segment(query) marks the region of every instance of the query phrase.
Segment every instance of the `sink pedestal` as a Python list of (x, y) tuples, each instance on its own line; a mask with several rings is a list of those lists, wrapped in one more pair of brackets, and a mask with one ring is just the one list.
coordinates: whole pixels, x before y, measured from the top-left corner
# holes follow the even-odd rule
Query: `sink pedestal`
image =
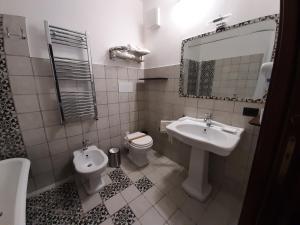
[(183, 182), (182, 186), (185, 191), (191, 196), (197, 199), (202, 202), (206, 200), (211, 192), (212, 188), (212, 187), (208, 182), (208, 166), (209, 152), (193, 147), (192, 148), (190, 159), (189, 170), (189, 175), (187, 179)]

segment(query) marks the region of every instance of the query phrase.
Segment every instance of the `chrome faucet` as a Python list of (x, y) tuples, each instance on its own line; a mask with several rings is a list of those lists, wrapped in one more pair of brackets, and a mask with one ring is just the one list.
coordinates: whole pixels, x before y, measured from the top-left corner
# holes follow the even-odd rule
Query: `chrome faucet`
[(83, 139), (82, 142), (82, 147), (83, 145), (82, 149), (82, 153), (83, 152), (88, 149), (88, 140), (87, 139)]
[(212, 120), (212, 113), (205, 113), (204, 118), (204, 122), (206, 122), (206, 125), (209, 127), (211, 127), (212, 123), (211, 118)]

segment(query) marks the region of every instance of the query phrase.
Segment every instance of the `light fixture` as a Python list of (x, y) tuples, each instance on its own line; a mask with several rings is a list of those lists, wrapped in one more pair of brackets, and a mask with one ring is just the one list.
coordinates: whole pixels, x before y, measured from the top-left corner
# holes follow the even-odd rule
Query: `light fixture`
[(185, 27), (189, 27), (194, 25), (200, 22), (210, 11), (214, 5), (215, 1), (216, 0), (179, 0), (174, 7), (172, 13), (172, 18), (175, 23), (180, 26)]

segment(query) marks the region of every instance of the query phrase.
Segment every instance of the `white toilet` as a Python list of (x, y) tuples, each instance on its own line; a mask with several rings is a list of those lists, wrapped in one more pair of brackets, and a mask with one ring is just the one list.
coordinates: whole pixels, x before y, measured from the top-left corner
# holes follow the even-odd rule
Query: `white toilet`
[(82, 183), (85, 189), (88, 194), (93, 194), (99, 191), (103, 187), (106, 185), (101, 175), (105, 170), (108, 162), (108, 158), (106, 154), (100, 149), (93, 145), (94, 146), (90, 146), (85, 150), (78, 150), (73, 153), (74, 157), (73, 162), (76, 172), (79, 174), (81, 183)]
[(150, 150), (153, 145), (153, 141), (152, 137), (141, 132), (133, 132), (135, 133), (126, 134), (125, 138), (125, 145), (129, 150), (128, 158), (136, 165), (139, 167), (143, 167), (149, 163), (149, 161), (147, 157), (147, 151)]

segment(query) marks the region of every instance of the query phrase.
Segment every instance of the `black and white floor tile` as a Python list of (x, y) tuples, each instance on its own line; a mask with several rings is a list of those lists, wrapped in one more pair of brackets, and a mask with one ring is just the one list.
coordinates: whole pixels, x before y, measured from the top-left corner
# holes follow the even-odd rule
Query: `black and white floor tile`
[(116, 186), (118, 187), (118, 191), (121, 191), (125, 189), (131, 185), (132, 183), (132, 182), (126, 174), (120, 169), (116, 169), (107, 174), (111, 179), (115, 185)]
[(129, 206), (126, 206), (124, 207), (114, 214), (112, 216), (113, 223), (116, 225), (130, 225), (134, 223), (137, 219), (135, 215)]
[[(26, 214), (27, 220), (27, 225), (68, 225), (99, 225), (104, 222), (110, 217), (114, 224), (123, 225), (128, 225), (132, 224), (136, 221), (136, 217), (131, 208), (127, 205), (112, 215), (110, 215), (105, 205), (102, 203), (84, 214), (75, 182), (68, 182), (36, 196), (32, 197), (27, 200), (27, 209)], [(121, 169), (115, 169), (108, 174), (113, 182), (105, 186), (99, 193), (100, 196), (103, 202), (108, 200), (125, 189), (133, 183)]]
[(140, 192), (143, 193), (147, 191), (149, 189), (154, 185), (154, 184), (145, 176), (141, 178), (135, 182), (135, 185)]
[[(211, 225), (205, 221), (217, 219), (204, 216), (213, 214), (217, 216), (218, 213), (228, 216), (225, 220), (232, 221), (237, 219), (229, 217), (235, 213), (229, 211), (230, 206), (219, 210), (220, 212), (215, 212), (216, 206), (221, 206), (217, 201), (219, 195), (220, 202), (226, 199), (233, 201), (233, 198), (223, 191), (216, 192), (212, 201), (208, 201), (207, 205), (199, 203), (185, 194), (180, 183), (172, 182), (174, 171), (182, 171), (186, 173), (182, 167), (175, 163), (166, 162), (170, 159), (164, 158), (164, 161), (173, 168), (168, 171), (159, 163), (154, 162), (149, 166), (157, 167), (151, 174), (145, 173), (141, 170), (123, 172), (127, 170), (107, 168), (106, 175), (111, 179), (112, 183), (107, 184), (100, 192), (94, 195), (94, 197), (81, 194), (83, 190), (79, 183), (69, 182), (30, 198), (27, 201), (27, 225), (150, 225), (166, 224), (187, 225), (204, 224)], [(137, 173), (144, 175), (133, 181), (128, 177), (136, 177)], [(200, 217), (199, 211), (207, 210), (203, 217)], [(236, 223), (222, 223), (225, 221), (220, 221), (222, 225), (231, 225)], [(163, 160), (161, 155), (157, 160)], [(161, 173), (161, 169), (164, 169), (164, 173)], [(239, 202), (234, 202), (229, 204), (236, 204)], [(161, 183), (157, 181), (161, 179)]]
[(120, 189), (120, 185), (117, 183), (113, 183), (106, 185), (99, 193), (101, 198), (102, 198), (103, 201), (105, 201), (109, 199), (119, 193)]
[(100, 224), (108, 219), (110, 215), (109, 214), (104, 204), (101, 204), (88, 212), (84, 215), (80, 221), (79, 225), (87, 225), (85, 224), (92, 225), (96, 225)]

